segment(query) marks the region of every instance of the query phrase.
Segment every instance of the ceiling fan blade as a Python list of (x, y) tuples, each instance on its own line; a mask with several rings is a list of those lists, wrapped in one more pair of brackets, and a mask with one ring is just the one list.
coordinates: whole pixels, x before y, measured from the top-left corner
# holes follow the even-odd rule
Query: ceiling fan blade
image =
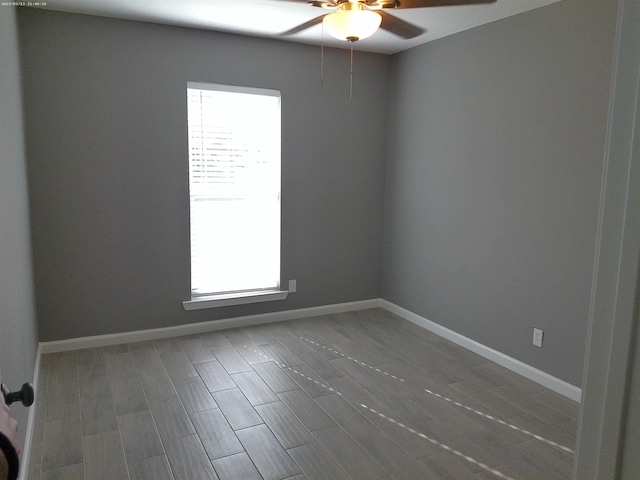
[(433, 7), (444, 6), (467, 5), (495, 3), (498, 0), (367, 0), (367, 4), (373, 7), (377, 4), (386, 9), (395, 8), (400, 9)]
[(383, 11), (379, 11), (382, 17), (382, 21), (380, 27), (381, 28), (405, 39), (411, 39), (423, 34), (426, 30), (398, 18)]
[(338, 7), (337, 0), (279, 0), (284, 2), (293, 3), (305, 3), (309, 5), (317, 7), (333, 9)]
[(321, 23), (325, 15), (320, 15), (322, 16), (317, 17), (289, 30), (282, 33), (281, 35), (292, 35), (298, 33), (311, 27), (317, 24)]
[(308, 4), (312, 6), (324, 8), (329, 9), (337, 8), (339, 6), (331, 0), (325, 1), (316, 0), (312, 0), (307, 2)]

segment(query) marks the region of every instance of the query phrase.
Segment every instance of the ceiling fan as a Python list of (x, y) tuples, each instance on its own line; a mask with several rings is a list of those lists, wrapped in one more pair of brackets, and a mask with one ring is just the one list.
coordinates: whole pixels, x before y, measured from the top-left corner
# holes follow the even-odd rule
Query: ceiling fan
[(328, 33), (335, 38), (351, 42), (361, 40), (370, 36), (381, 28), (405, 39), (415, 38), (425, 32), (422, 28), (400, 19), (387, 13), (386, 10), (401, 9), (493, 3), (497, 0), (289, 0), (298, 2), (305, 1), (311, 6), (335, 10), (334, 12), (322, 15), (289, 30), (282, 35), (293, 35), (322, 22)]

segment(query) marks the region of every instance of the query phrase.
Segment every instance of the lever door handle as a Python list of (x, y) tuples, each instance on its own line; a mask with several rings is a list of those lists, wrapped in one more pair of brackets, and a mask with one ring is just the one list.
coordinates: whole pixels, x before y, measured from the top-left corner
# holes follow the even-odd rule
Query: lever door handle
[(4, 397), (6, 405), (9, 405), (19, 400), (23, 405), (23, 406), (28, 407), (32, 405), (34, 401), (34, 391), (33, 386), (29, 383), (24, 383), (19, 391), (11, 392), (3, 382), (1, 385), (0, 383), (0, 388)]

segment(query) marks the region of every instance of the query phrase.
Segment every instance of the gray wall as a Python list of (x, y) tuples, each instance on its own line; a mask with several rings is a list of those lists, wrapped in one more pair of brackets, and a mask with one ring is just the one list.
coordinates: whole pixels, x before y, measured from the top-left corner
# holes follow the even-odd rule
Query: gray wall
[[(395, 56), (392, 64), (384, 230), (383, 297), (426, 318), (580, 387), (581, 383), (596, 232), (615, 21), (616, 2), (580, 2), (567, 0), (427, 44)], [(531, 345), (533, 326), (545, 330), (543, 349)]]
[[(1, 370), (0, 379), (13, 389), (17, 389), (26, 381), (32, 382), (38, 341), (33, 281), (29, 227), (27, 186), (21, 94), (17, 28), (14, 8), (2, 6), (0, 10), (0, 364)], [(12, 407), (12, 414), (19, 421), (21, 442), (25, 439), (28, 410), (19, 404)]]
[[(354, 108), (348, 108), (348, 51), (329, 50), (325, 56), (325, 87), (319, 88), (319, 48), (246, 37), (23, 8), (20, 15), (36, 281), (41, 337), (43, 341), (174, 325), (263, 312), (381, 297), (578, 386), (581, 381), (596, 228), (616, 2), (580, 2), (568, 0), (449, 37), (392, 57), (356, 52)], [(180, 302), (189, 297), (187, 176), (184, 90), (187, 79), (282, 89), (283, 95), (283, 281), (296, 277), (300, 290), (283, 302), (184, 313)], [(545, 347), (539, 350), (530, 344), (533, 326), (545, 330)], [(385, 243), (382, 248), (383, 210)]]
[[(320, 87), (320, 48), (304, 45), (172, 27), (23, 8), (19, 13), (24, 82), (27, 142), (38, 315), (41, 341), (170, 326), (249, 314), (361, 300), (380, 297), (385, 138), (387, 85), (389, 57), (359, 53), (355, 54), (353, 108), (349, 108), (349, 53), (344, 50), (325, 50), (324, 87)], [(281, 89), (282, 97), (283, 146), (283, 195), (282, 278), (298, 280), (298, 292), (282, 302), (184, 312), (181, 302), (189, 297), (189, 248), (186, 113), (185, 89), (188, 80)]]

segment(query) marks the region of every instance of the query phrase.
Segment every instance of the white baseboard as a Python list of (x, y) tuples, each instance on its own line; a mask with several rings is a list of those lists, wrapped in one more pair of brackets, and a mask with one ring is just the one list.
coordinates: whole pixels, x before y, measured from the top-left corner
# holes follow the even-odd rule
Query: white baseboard
[(446, 328), (384, 299), (380, 299), (379, 306), (419, 326), (502, 366), (577, 402), (581, 402), (582, 392), (581, 388), (575, 386), (511, 357)]
[(55, 353), (80, 349), (167, 338), (178, 336), (203, 333), (238, 327), (249, 326), (308, 317), (353, 311), (380, 307), (380, 298), (367, 300), (290, 310), (253, 315), (182, 325), (146, 330), (119, 333), (77, 338), (59, 341), (41, 342), (39, 348), (41, 354)]

